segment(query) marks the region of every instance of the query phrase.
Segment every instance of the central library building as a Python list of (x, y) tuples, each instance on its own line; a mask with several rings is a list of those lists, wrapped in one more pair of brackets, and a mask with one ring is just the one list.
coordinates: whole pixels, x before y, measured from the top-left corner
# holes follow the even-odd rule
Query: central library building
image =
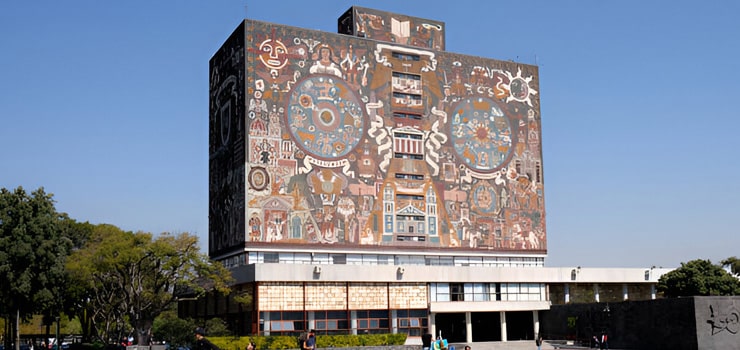
[(222, 317), (238, 335), (294, 335), (311, 328), (321, 334), (407, 333), (413, 339), (426, 331), (454, 342), (500, 341), (534, 339), (540, 329), (539, 313), (556, 304), (655, 299), (657, 280), (668, 269), (545, 267), (547, 244), (538, 66), (453, 53), (445, 51), (445, 23), (354, 6), (338, 18), (336, 34), (245, 19), (210, 60), (209, 138), (209, 256), (229, 268), (236, 279), (233, 289), (239, 294), (251, 296), (251, 304), (239, 304), (232, 297), (214, 296), (179, 303), (181, 315), (201, 318)]

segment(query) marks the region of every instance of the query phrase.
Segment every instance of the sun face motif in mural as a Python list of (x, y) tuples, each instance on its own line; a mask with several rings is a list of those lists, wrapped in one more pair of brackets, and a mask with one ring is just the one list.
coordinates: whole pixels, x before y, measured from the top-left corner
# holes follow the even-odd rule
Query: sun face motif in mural
[(363, 114), (364, 107), (361, 101), (345, 82), (335, 76), (325, 75), (312, 75), (296, 84), (288, 102), (287, 124), (291, 135), (302, 150), (318, 159), (331, 160), (345, 157), (349, 153), (359, 144), (366, 129)]
[(531, 97), (539, 93), (528, 84), (533, 80), (533, 76), (526, 77), (522, 77), (522, 72), (520, 67), (515, 76), (508, 72), (506, 72), (509, 80), (509, 84), (503, 84), (503, 87), (509, 91), (509, 95), (506, 100), (507, 103), (513, 100), (524, 103), (532, 107)]
[(285, 45), (280, 40), (267, 39), (260, 44), (258, 58), (264, 65), (270, 69), (281, 69), (288, 63), (288, 51)]
[(511, 135), (512, 135), (510, 121), (503, 111), (493, 100), (483, 97), (463, 99), (453, 108), (451, 128), (452, 143), (456, 152), (460, 157), (465, 165), (480, 172), (493, 172), (502, 166), (510, 155), (512, 142)]

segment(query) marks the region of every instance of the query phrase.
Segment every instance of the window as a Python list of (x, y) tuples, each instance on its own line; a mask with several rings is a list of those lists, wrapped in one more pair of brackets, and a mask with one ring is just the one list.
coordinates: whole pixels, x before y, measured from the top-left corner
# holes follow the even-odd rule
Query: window
[(473, 301), (490, 301), (490, 291), (489, 284), (485, 283), (473, 283), (472, 286), (472, 297)]
[(347, 262), (347, 256), (344, 254), (333, 254), (331, 255), (332, 263), (335, 264), (346, 264)]
[(427, 319), (426, 310), (421, 310), (412, 309), (408, 310), (396, 310), (398, 333), (405, 333), (411, 336), (420, 336), (423, 329), (427, 327)]
[(379, 334), (388, 332), (389, 328), (389, 320), (388, 311), (384, 310), (358, 310), (356, 313), (358, 331), (361, 333)]
[(432, 301), (445, 302), (450, 301), (450, 284), (446, 283), (432, 283)]
[(423, 201), (425, 197), (422, 195), (417, 195), (401, 194), (397, 194), (396, 197), (397, 200), (414, 200)]
[(314, 311), (315, 329), (319, 330), (328, 331), (327, 334), (334, 333), (333, 331), (341, 330), (345, 330), (349, 329), (349, 323), (346, 311)]
[(279, 263), (279, 254), (277, 253), (264, 253), (264, 262), (267, 263)]
[(399, 139), (409, 139), (420, 140), (422, 139), (422, 135), (421, 134), (401, 133), (394, 133), (394, 138)]
[(303, 312), (295, 311), (287, 311), (283, 312), (279, 311), (273, 311), (271, 312), (260, 312), (260, 320), (264, 320), (269, 319), (269, 322), (260, 323), (260, 330), (264, 331), (269, 329), (272, 332), (289, 335), (296, 331), (305, 329), (305, 323), (303, 317)]
[(394, 178), (401, 179), (421, 180), (425, 179), (423, 175), (416, 174), (412, 174), (396, 173)]
[(423, 256), (398, 255), (397, 254), (394, 258), (394, 264), (397, 265), (425, 265)]
[(404, 73), (398, 72), (392, 72), (392, 83), (393, 91), (412, 94), (422, 95), (422, 89), (421, 76), (413, 74)]
[(294, 256), (294, 260), (296, 264), (310, 264), (311, 262), (311, 257), (310, 253), (295, 253)]
[(419, 114), (400, 112), (393, 112), (394, 118), (401, 119), (421, 120), (422, 118), (423, 117)]
[(401, 159), (408, 159), (423, 160), (423, 155), (419, 154), (413, 154), (396, 152), (395, 154), (394, 152), (394, 158)]
[(407, 61), (419, 61), (421, 56), (417, 55), (404, 53), (394, 51), (393, 53), (392, 51), (392, 57), (402, 60)]
[(465, 300), (464, 295), (464, 285), (459, 283), (451, 283), (450, 286), (450, 300), (453, 301), (463, 301)]
[(544, 284), (532, 283), (500, 283), (496, 290), (500, 291), (497, 295), (497, 300), (510, 301), (536, 301), (545, 300), (545, 288)]
[(397, 104), (412, 107), (417, 107), (422, 105), (422, 96), (418, 94), (414, 94), (397, 92), (393, 92), (393, 102)]
[(426, 259), (426, 265), (431, 266), (453, 266), (454, 264), (453, 257), (437, 256), (427, 256)]

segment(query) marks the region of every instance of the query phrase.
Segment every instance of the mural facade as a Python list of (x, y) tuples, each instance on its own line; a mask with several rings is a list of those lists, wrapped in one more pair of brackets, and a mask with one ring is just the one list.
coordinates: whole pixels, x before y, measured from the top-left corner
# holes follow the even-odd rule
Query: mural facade
[(349, 36), (246, 20), (211, 61), (211, 105), (210, 126), (211, 206), (210, 221), (211, 253), (252, 244), (321, 244), (347, 248), (381, 246), (409, 249), (450, 248), (478, 251), (546, 251), (546, 239), (537, 66), (443, 52), (442, 23), (354, 9)]

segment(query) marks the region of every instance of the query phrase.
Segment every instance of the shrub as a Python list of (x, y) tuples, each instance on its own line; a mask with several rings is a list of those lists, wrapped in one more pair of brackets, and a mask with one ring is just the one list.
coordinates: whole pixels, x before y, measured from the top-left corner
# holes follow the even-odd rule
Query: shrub
[[(406, 342), (407, 334), (364, 334), (360, 335), (317, 335), (317, 348), (340, 348), (366, 346), (402, 345)], [(295, 349), (299, 348), (296, 336), (284, 336), (256, 336), (234, 337), (208, 337), (212, 342), (222, 350), (245, 350), (250, 341), (254, 341), (258, 350), (272, 350)]]

